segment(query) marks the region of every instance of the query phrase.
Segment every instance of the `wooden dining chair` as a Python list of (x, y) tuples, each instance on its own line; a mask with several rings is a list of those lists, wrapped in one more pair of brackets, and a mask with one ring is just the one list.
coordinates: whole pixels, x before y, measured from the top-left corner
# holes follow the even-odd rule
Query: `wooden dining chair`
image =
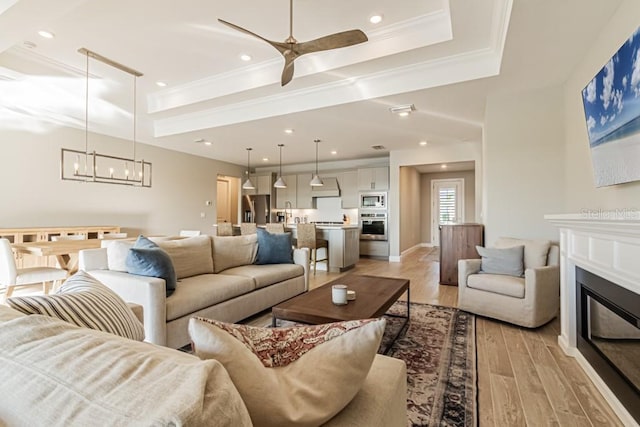
[(20, 286), (32, 285), (41, 283), (43, 287), (43, 293), (48, 294), (53, 283), (54, 286), (66, 279), (68, 272), (63, 269), (51, 267), (35, 267), (18, 269), (16, 265), (14, 255), (9, 240), (0, 237), (0, 285), (5, 286), (5, 292), (4, 299), (10, 297), (15, 287)]
[(102, 234), (99, 238), (101, 239), (108, 240), (121, 239), (128, 238), (128, 233), (124, 232), (120, 232), (116, 233), (106, 233)]
[(217, 228), (216, 232), (217, 236), (233, 236), (233, 228), (231, 223), (225, 222), (220, 222), (217, 224)]
[(240, 225), (241, 235), (257, 234), (257, 225), (254, 223), (241, 223)]
[(179, 234), (180, 237), (193, 237), (201, 235), (201, 231), (199, 230), (181, 230)]
[(76, 234), (72, 235), (64, 235), (50, 236), (52, 242), (53, 241), (76, 240), (87, 240), (87, 239), (86, 235), (82, 234)]

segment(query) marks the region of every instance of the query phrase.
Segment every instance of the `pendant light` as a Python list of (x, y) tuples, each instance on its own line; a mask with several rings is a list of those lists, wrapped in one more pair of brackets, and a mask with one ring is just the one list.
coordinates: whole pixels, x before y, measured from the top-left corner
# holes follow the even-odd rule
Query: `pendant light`
[(310, 186), (323, 186), (324, 184), (318, 174), (318, 145), (320, 141), (320, 139), (315, 139), (314, 141), (316, 145), (316, 163), (315, 174), (312, 179), (310, 183)]
[(246, 148), (248, 157), (247, 168), (247, 178), (245, 182), (243, 183), (242, 188), (248, 190), (256, 189), (254, 185), (250, 179), (250, 153), (252, 149), (253, 148)]
[(285, 144), (278, 144), (279, 150), (280, 150), (279, 157), (280, 155), (279, 164), (279, 174), (277, 179), (275, 183), (274, 184), (274, 188), (287, 188), (286, 182), (283, 180), (282, 175), (282, 148)]

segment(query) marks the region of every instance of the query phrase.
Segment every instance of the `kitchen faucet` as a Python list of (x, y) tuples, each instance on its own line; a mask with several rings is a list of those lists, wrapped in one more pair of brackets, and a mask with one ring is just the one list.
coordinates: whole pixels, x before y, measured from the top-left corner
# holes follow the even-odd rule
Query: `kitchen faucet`
[[(292, 204), (289, 200), (285, 201), (285, 225), (289, 222), (289, 218), (293, 217), (292, 216)], [(288, 210), (289, 212), (286, 211)]]

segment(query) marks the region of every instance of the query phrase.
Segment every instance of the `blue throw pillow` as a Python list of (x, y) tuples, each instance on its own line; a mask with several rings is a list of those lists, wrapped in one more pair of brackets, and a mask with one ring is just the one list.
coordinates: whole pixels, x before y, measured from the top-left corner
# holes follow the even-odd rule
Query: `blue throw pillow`
[(258, 246), (257, 254), (255, 264), (293, 264), (293, 253), (290, 233), (271, 233), (261, 228), (257, 228)]
[(133, 247), (129, 250), (126, 261), (127, 269), (128, 273), (144, 276), (161, 278), (165, 280), (166, 286), (166, 297), (170, 296), (176, 289), (177, 280), (175, 270), (171, 259), (168, 253), (162, 249), (152, 241), (141, 235), (137, 240)]

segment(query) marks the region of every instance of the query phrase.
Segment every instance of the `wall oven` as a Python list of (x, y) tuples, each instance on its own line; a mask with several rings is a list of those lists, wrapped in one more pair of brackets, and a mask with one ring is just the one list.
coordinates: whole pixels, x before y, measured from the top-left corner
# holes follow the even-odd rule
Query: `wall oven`
[(360, 212), (360, 240), (376, 240), (387, 241), (387, 216), (386, 212), (364, 212)]
[(386, 209), (387, 205), (386, 202), (387, 194), (384, 192), (368, 192), (364, 193), (360, 193), (360, 209)]

